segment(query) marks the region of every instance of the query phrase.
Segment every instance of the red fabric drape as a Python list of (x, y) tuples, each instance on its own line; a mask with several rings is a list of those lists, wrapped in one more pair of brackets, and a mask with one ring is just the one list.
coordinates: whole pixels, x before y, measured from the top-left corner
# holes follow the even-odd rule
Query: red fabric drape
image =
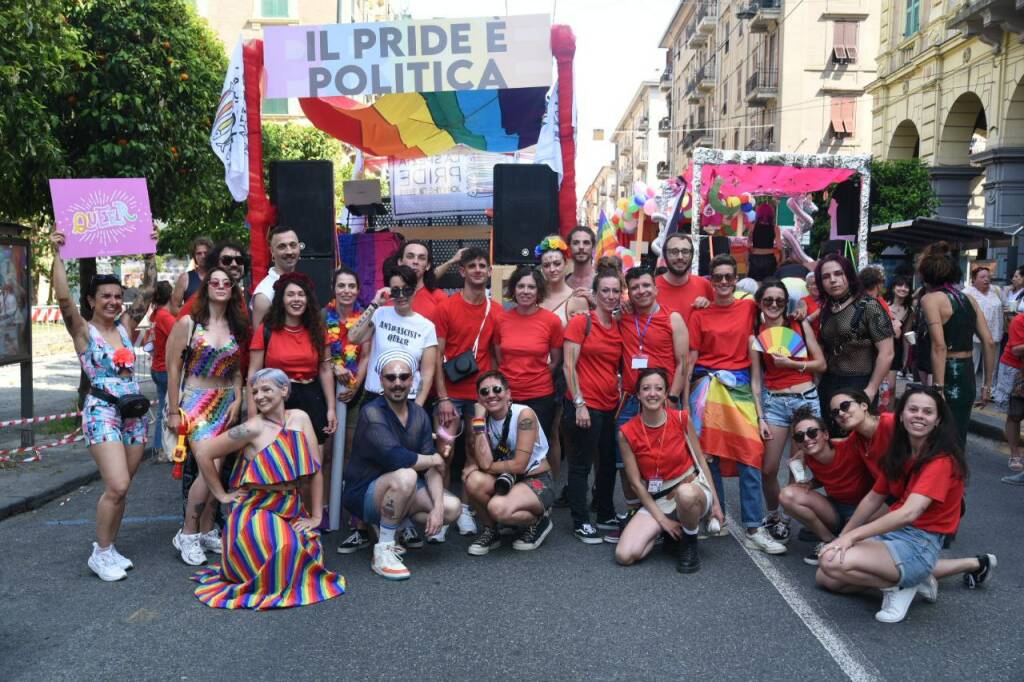
[(270, 225), (274, 222), (276, 213), (267, 196), (264, 184), (261, 115), (262, 94), (261, 89), (263, 66), (263, 40), (249, 40), (244, 43), (243, 56), (248, 138), (249, 168), (249, 186), (247, 222), (250, 232), (250, 242), (252, 285), (253, 289), (266, 275), (270, 262), (267, 235)]
[(559, 220), (560, 232), (563, 237), (567, 236), (576, 224), (575, 144), (573, 124), (573, 99), (574, 95), (573, 62), (576, 46), (575, 37), (569, 25), (553, 25), (551, 29), (551, 42), (552, 52), (557, 62), (559, 109), (559, 132), (562, 155), (563, 173), (562, 182), (559, 194)]

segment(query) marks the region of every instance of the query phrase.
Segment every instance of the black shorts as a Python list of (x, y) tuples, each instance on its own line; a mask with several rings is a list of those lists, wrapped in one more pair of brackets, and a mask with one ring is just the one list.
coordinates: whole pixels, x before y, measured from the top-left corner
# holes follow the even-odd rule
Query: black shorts
[(542, 397), (518, 401), (513, 401), (528, 407), (533, 410), (537, 417), (540, 426), (550, 445), (553, 435), (555, 423), (556, 402), (555, 395), (550, 395)]
[(777, 268), (777, 264), (775, 256), (771, 254), (749, 254), (748, 259), (748, 277), (760, 281), (768, 277), (773, 276)]
[(320, 381), (315, 381), (308, 383), (299, 383), (292, 381), (290, 393), (285, 403), (285, 409), (300, 409), (307, 413), (315, 430), (318, 444), (323, 444), (328, 436), (324, 431), (327, 424), (327, 407)]

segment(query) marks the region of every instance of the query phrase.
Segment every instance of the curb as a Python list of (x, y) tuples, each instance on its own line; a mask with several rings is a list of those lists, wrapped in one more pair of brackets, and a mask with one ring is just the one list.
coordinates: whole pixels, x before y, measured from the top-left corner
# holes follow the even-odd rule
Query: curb
[(40, 507), (52, 500), (100, 478), (100, 474), (98, 469), (57, 482), (54, 486), (25, 497), (0, 505), (0, 521)]
[(1005, 440), (1005, 434), (1002, 424), (995, 423), (990, 419), (983, 420), (972, 416), (969, 422), (968, 431), (977, 436), (1001, 442)]

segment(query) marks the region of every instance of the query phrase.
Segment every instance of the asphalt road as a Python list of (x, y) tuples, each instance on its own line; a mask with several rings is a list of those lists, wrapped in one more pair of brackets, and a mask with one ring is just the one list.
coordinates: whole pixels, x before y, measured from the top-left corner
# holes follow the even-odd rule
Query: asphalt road
[[(193, 598), (190, 572), (170, 546), (180, 502), (167, 465), (145, 462), (130, 494), (128, 513), (117, 547), (138, 566), (122, 583), (103, 584), (87, 569), (98, 484), (0, 524), (0, 679), (23, 679), (295, 679), (502, 678), (525, 679), (691, 679), (704, 674), (729, 679), (1021, 679), (1024, 663), (1019, 636), (1022, 593), (1020, 528), (1024, 509), (1024, 489), (999, 484), (1006, 460), (991, 444), (971, 438), (969, 508), (953, 553), (995, 552), (1000, 564), (990, 584), (970, 592), (956, 578), (943, 581), (936, 605), (915, 602), (903, 624), (883, 626), (872, 619), (881, 601), (878, 595), (840, 597), (815, 589), (812, 569), (800, 561), (810, 545), (793, 540), (788, 556), (752, 557), (731, 537), (702, 541), (703, 569), (693, 576), (677, 575), (672, 560), (657, 551), (644, 563), (625, 569), (614, 564), (611, 545), (585, 546), (571, 538), (567, 511), (555, 511), (555, 529), (541, 549), (528, 553), (513, 552), (508, 545), (484, 558), (465, 554), (469, 539), (452, 535), (447, 544), (409, 552), (412, 580), (390, 584), (369, 571), (369, 551), (341, 557), (334, 552), (339, 533), (325, 538), (329, 568), (345, 573), (350, 592), (324, 604), (277, 612), (235, 612), (210, 609)], [(736, 490), (730, 487), (729, 506), (737, 519)]]

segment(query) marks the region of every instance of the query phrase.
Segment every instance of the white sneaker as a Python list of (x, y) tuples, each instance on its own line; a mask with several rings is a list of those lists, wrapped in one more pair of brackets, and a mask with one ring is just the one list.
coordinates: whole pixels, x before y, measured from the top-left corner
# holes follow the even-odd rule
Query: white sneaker
[(98, 544), (94, 542), (92, 554), (87, 562), (90, 569), (102, 580), (106, 582), (113, 582), (123, 579), (127, 577), (125, 570), (119, 566), (113, 552), (109, 551), (103, 552), (99, 551)]
[(410, 578), (410, 573), (408, 569), (401, 560), (395, 550), (395, 543), (379, 543), (374, 546), (374, 553), (371, 568), (374, 572), (389, 580), (404, 580)]
[(215, 527), (207, 532), (200, 535), (200, 544), (202, 549), (208, 551), (219, 554), (222, 554), (222, 541), (219, 528)]
[(201, 534), (197, 533), (193, 534), (184, 534), (180, 528), (172, 540), (172, 545), (178, 550), (184, 563), (193, 566), (199, 566), (205, 564), (207, 560), (206, 555), (201, 545)]
[(113, 556), (116, 564), (122, 569), (126, 571), (134, 568), (134, 565), (132, 561), (126, 557), (120, 554), (114, 545), (111, 545), (110, 552)]
[(937, 600), (939, 586), (936, 579), (933, 575), (929, 575), (927, 578), (916, 586), (917, 593), (928, 603), (935, 603)]
[(427, 537), (427, 543), (432, 544), (441, 544), (445, 542), (449, 526), (448, 524), (444, 524), (437, 533), (431, 536)]
[(457, 521), (457, 525), (460, 535), (475, 535), (477, 532), (477, 527), (469, 507), (463, 504), (461, 513)]
[(766, 529), (763, 526), (756, 529), (754, 534), (745, 533), (744, 546), (750, 549), (758, 550), (773, 555), (785, 554), (787, 550), (786, 546), (772, 538)]
[(917, 586), (905, 588), (894, 587), (882, 589), (883, 598), (882, 607), (875, 615), (876, 621), (887, 623), (897, 623), (903, 620), (917, 592)]

